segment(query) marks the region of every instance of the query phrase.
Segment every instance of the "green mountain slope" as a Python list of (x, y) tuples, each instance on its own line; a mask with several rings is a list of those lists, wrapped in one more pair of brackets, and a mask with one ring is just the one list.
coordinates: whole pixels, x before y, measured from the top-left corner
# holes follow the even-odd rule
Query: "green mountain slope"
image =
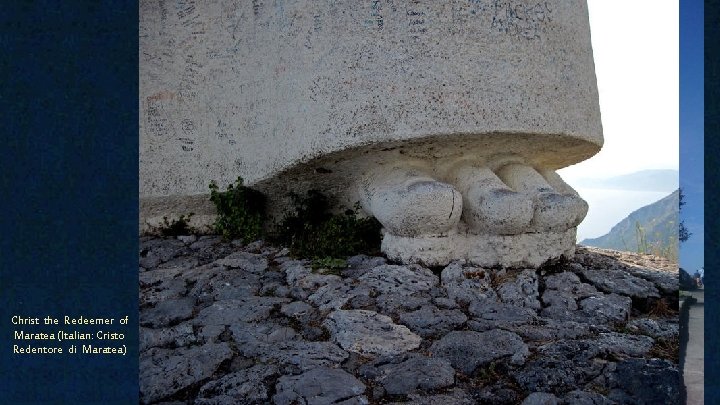
[(641, 208), (635, 211), (612, 228), (609, 233), (598, 238), (586, 239), (579, 243), (584, 245), (619, 250), (655, 254), (677, 260), (679, 209), (679, 190), (676, 191), (664, 198), (654, 203)]

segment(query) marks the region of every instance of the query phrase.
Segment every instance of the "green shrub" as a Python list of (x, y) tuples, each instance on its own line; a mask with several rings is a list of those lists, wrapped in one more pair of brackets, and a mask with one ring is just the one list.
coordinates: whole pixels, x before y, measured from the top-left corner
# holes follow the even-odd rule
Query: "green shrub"
[(219, 191), (217, 184), (213, 181), (209, 186), (211, 193), (210, 200), (214, 203), (217, 210), (218, 216), (214, 224), (215, 230), (227, 240), (236, 239), (242, 239), (245, 243), (261, 238), (265, 216), (265, 196), (256, 190), (243, 186), (243, 179), (239, 176), (235, 184), (230, 184), (224, 192)]
[(307, 197), (301, 197), (295, 194), (291, 195), (295, 209), (295, 213), (287, 216), (275, 228), (272, 238), (274, 242), (288, 246), (294, 255), (307, 258), (311, 258), (320, 265), (330, 263), (336, 259), (358, 254), (375, 254), (379, 252), (381, 237), (380, 232), (381, 226), (375, 218), (358, 218), (356, 210), (348, 210), (343, 214), (330, 214), (330, 205), (326, 197), (316, 190), (312, 190), (307, 193)]
[(163, 217), (163, 224), (160, 228), (160, 232), (162, 236), (173, 236), (188, 235), (192, 234), (192, 230), (190, 229), (188, 221), (195, 214), (191, 213), (186, 216), (181, 214), (178, 219), (171, 221), (168, 220), (168, 217)]
[(343, 259), (328, 257), (322, 258), (317, 258), (313, 260), (311, 266), (313, 270), (321, 273), (322, 274), (328, 274), (341, 275), (341, 270), (347, 268), (347, 261)]

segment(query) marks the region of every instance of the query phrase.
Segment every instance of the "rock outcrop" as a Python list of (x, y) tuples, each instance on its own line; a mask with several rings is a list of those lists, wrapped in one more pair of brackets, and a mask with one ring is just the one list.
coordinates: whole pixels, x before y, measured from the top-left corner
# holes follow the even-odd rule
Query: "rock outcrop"
[[(677, 267), (654, 257), (579, 247), (575, 260), (549, 263), (537, 269), (493, 269), (455, 262), (441, 269), (387, 263), (384, 257), (359, 256), (348, 259), (348, 267), (330, 274), (324, 269), (313, 270), (307, 261), (293, 259), (283, 250), (258, 242), (245, 246), (206, 236), (193, 240), (142, 238), (140, 286), (141, 301), (140, 386), (142, 403), (231, 404), (369, 404), (392, 403), (434, 404), (601, 403), (679, 403), (680, 397), (678, 358)], [(392, 271), (409, 276), (395, 280)]]

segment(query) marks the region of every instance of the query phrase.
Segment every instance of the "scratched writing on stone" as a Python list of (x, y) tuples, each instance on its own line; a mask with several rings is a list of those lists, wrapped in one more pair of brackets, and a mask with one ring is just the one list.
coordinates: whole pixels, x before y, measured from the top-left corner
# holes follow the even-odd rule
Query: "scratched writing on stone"
[(384, 21), (382, 13), (382, 6), (380, 0), (370, 0), (370, 6), (371, 11), (369, 19), (365, 20), (365, 26), (376, 26), (380, 30), (382, 30), (384, 26)]
[(165, 105), (174, 101), (176, 97), (176, 93), (169, 91), (161, 91), (146, 98), (146, 110), (148, 131), (157, 135), (164, 135), (172, 130)]
[(261, 1), (257, 0), (253, 0), (252, 3), (252, 7), (254, 16), (257, 17), (259, 16), (263, 4)]
[(187, 138), (178, 138), (177, 140), (181, 142), (181, 149), (186, 152), (190, 152), (195, 148), (192, 146), (195, 142), (191, 139)]
[(496, 29), (501, 32), (530, 39), (539, 39), (544, 29), (544, 24), (550, 21), (551, 10), (547, 2), (542, 2), (532, 3), (528, 5), (511, 1), (503, 1), (495, 0), (492, 7), (494, 12), (492, 23), (492, 28)]
[(179, 2), (179, 6), (183, 8), (177, 11), (177, 14), (180, 19), (183, 19), (191, 14), (196, 10), (195, 1), (188, 1), (184, 7), (183, 7), (183, 6), (183, 2)]
[(408, 18), (407, 24), (409, 28), (409, 32), (415, 37), (416, 37), (420, 34), (426, 33), (427, 29), (425, 25), (426, 21), (426, 12), (422, 10), (414, 9), (407, 9), (406, 12), (407, 20)]

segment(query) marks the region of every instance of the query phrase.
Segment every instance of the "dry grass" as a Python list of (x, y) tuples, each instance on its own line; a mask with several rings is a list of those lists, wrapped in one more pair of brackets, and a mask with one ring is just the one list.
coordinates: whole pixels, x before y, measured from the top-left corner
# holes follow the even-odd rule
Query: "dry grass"
[(678, 313), (667, 304), (666, 300), (663, 298), (656, 301), (650, 310), (649, 315), (657, 317), (665, 317), (674, 316)]
[(656, 358), (666, 359), (671, 361), (675, 363), (679, 363), (679, 349), (680, 351), (679, 337), (675, 337), (668, 339), (658, 339), (651, 349), (648, 353), (649, 356)]

